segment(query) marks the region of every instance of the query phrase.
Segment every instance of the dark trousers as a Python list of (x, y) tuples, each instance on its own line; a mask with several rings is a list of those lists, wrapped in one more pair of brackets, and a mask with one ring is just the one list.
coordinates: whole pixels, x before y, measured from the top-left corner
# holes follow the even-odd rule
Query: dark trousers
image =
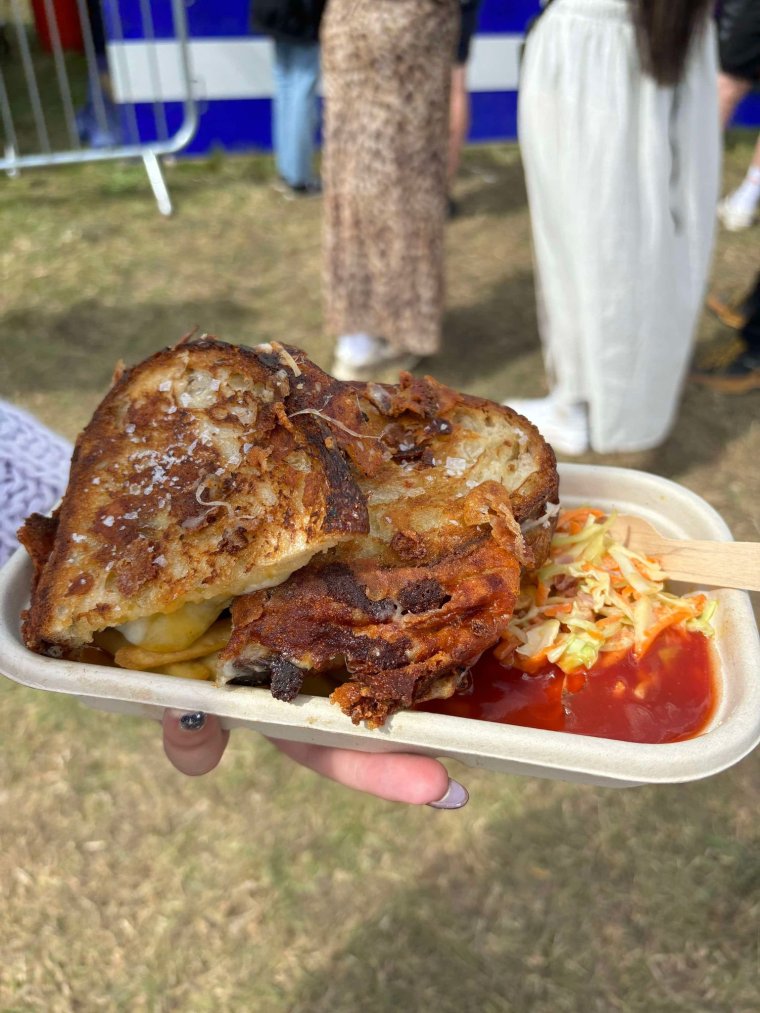
[(760, 355), (760, 272), (756, 280), (755, 285), (745, 304), (748, 314), (745, 325), (742, 329), (742, 336), (747, 344), (749, 350), (756, 354)]

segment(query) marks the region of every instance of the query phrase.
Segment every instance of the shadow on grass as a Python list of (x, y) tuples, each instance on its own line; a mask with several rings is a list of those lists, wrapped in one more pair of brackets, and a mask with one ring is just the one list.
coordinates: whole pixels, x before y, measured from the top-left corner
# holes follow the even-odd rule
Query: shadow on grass
[[(423, 362), (421, 370), (456, 388), (485, 390), (489, 379), (507, 367), (513, 369), (518, 360), (529, 358), (532, 376), (526, 379), (539, 389), (543, 372), (538, 356), (540, 352), (532, 272), (522, 271), (505, 278), (492, 286), (490, 292), (469, 305), (452, 307), (444, 315), (442, 351)], [(504, 396), (515, 391), (504, 391)]]
[[(645, 452), (622, 454), (588, 455), (583, 458), (584, 462), (632, 468), (679, 480), (688, 472), (696, 471), (705, 466), (715, 466), (716, 481), (725, 462), (727, 449), (743, 436), (757, 418), (760, 399), (755, 393), (743, 397), (727, 396), (706, 390), (693, 384), (687, 384), (680, 405), (676, 422), (667, 440), (659, 447)], [(709, 498), (709, 489), (701, 492)]]
[(725, 454), (726, 447), (746, 430), (758, 416), (758, 406), (760, 398), (751, 396), (743, 398), (729, 397), (710, 392), (691, 384), (686, 388), (676, 424), (669, 438), (663, 445), (647, 455), (646, 468), (656, 474), (672, 476), (683, 472), (685, 463), (691, 468), (704, 464), (720, 463)]
[(523, 212), (528, 204), (522, 164), (518, 157), (507, 163), (486, 151), (478, 151), (463, 171), (457, 193), (458, 217), (474, 215), (502, 217)]
[(414, 885), (398, 885), (317, 973), (304, 972), (288, 997), (288, 1010), (303, 1012), (418, 1010), (554, 1013), (558, 1011), (623, 1010), (635, 1013), (680, 1009), (722, 1011), (750, 1010), (755, 996), (756, 900), (752, 895), (760, 874), (757, 827), (738, 837), (726, 824), (725, 797), (737, 798), (751, 786), (751, 762), (716, 781), (619, 793), (580, 787), (537, 786), (519, 814), (510, 815), (507, 806), (477, 833), (478, 854), (446, 852), (446, 820), (468, 818), (468, 812), (441, 816), (441, 847), (431, 852)]
[(235, 301), (223, 299), (204, 302), (177, 302), (104, 305), (97, 301), (78, 302), (55, 314), (39, 309), (16, 311), (0, 316), (0, 331), (3, 335), (3, 368), (0, 372), (0, 393), (10, 395), (19, 390), (46, 392), (78, 390), (82, 392), (104, 392), (110, 381), (114, 365), (120, 358), (128, 365), (134, 364), (156, 351), (177, 341), (184, 334), (195, 327), (228, 339), (243, 342), (254, 339), (255, 311)]

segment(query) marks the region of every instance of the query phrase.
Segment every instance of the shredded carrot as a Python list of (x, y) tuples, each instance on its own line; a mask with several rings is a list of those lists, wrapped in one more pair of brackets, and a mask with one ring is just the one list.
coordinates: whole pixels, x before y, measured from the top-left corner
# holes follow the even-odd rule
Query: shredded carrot
[(663, 616), (651, 626), (647, 629), (645, 637), (635, 652), (637, 657), (643, 657), (647, 652), (658, 635), (667, 628), (692, 617), (693, 613), (691, 609), (684, 609), (671, 612)]
[[(702, 594), (680, 597), (665, 591), (663, 573), (656, 559), (631, 552), (615, 540), (603, 511), (586, 506), (561, 512), (545, 568), (531, 576), (522, 589), (520, 601), (496, 651), (498, 659), (533, 674), (545, 667), (549, 654), (564, 673), (589, 671), (596, 663), (606, 667), (625, 656), (632, 646), (641, 658), (665, 628), (683, 623), (709, 637), (713, 632), (710, 622), (717, 603)], [(547, 645), (529, 658), (520, 652), (522, 644), (539, 643)], [(626, 573), (636, 582), (634, 588)]]
[(572, 603), (564, 603), (555, 605), (547, 606), (543, 609), (544, 616), (555, 618), (561, 615), (569, 615), (573, 609)]
[(546, 664), (548, 649), (529, 657), (515, 653), (510, 662), (512, 666), (528, 674), (535, 674), (541, 670)]
[(561, 512), (556, 530), (572, 534), (576, 534), (583, 529), (590, 517), (601, 518), (604, 516), (602, 512), (598, 510), (586, 507), (581, 507)]

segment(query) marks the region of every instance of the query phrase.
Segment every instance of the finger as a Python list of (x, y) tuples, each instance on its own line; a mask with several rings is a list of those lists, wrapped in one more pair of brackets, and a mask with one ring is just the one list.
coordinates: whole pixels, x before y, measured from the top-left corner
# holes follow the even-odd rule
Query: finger
[(457, 782), (450, 779), (444, 766), (433, 758), (410, 754), (377, 754), (278, 740), (273, 740), (278, 749), (299, 763), (345, 786), (374, 795), (382, 799), (419, 805), (426, 804), (441, 808), (462, 808), (468, 797), (466, 790)]
[(162, 721), (164, 749), (169, 760), (179, 771), (190, 776), (197, 776), (207, 773), (217, 766), (224, 752), (230, 733), (222, 729), (218, 718), (198, 712), (188, 713), (178, 710), (166, 710)]

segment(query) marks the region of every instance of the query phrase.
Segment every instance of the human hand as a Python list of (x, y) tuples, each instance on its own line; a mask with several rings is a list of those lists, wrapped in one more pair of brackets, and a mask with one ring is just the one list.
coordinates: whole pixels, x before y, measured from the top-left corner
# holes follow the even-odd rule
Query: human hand
[[(466, 789), (448, 776), (446, 769), (439, 761), (429, 757), (402, 753), (378, 754), (272, 739), (272, 743), (284, 754), (304, 766), (347, 787), (368, 793), (385, 800), (449, 809), (462, 808), (469, 798)], [(222, 729), (217, 717), (200, 713), (166, 710), (163, 720), (164, 749), (171, 763), (183, 773), (194, 777), (211, 771), (220, 762), (229, 738), (229, 732)]]

